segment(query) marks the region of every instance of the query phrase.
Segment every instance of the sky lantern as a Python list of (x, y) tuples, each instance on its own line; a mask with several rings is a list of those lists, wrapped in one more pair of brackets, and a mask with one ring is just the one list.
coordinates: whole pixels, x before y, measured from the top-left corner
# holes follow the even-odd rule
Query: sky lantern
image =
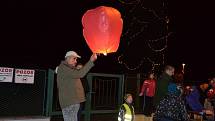
[(83, 31), (83, 35), (86, 41), (86, 42), (93, 53), (101, 53), (105, 55), (108, 53), (116, 52), (119, 46), (121, 33), (122, 33), (123, 23), (120, 12), (116, 9), (111, 7), (101, 6), (98, 7), (90, 10), (89, 10), (83, 15), (82, 19)]

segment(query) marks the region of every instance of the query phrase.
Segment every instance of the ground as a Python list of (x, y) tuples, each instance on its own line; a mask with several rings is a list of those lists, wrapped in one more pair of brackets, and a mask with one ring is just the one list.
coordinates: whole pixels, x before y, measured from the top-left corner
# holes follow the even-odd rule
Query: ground
[[(117, 121), (117, 115), (113, 114), (108, 114), (104, 115), (106, 114), (103, 114), (99, 115), (93, 115), (91, 119), (91, 121)], [(152, 121), (152, 118), (151, 117), (147, 118), (140, 114), (135, 116), (135, 121)], [(52, 117), (51, 121), (63, 121), (63, 118), (61, 117)], [(83, 119), (80, 121), (85, 121)]]

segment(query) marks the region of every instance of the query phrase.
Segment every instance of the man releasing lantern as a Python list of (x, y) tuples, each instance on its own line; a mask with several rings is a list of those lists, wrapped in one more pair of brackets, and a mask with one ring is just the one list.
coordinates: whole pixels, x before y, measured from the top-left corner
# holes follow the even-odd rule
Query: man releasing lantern
[(84, 37), (89, 47), (93, 53), (101, 53), (105, 55), (108, 53), (116, 52), (119, 46), (121, 33), (122, 33), (123, 23), (120, 12), (114, 8), (111, 7), (101, 6), (94, 9), (89, 10), (84, 14), (82, 18), (83, 32)]

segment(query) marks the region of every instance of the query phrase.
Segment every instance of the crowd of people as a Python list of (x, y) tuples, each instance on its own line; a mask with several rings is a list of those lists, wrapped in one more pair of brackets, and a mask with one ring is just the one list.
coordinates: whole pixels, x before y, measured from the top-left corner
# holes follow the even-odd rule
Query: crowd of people
[[(210, 78), (210, 79), (202, 84), (198, 85), (194, 84), (190, 85), (186, 85), (183, 81), (184, 80), (183, 76), (183, 72), (177, 73), (175, 73), (175, 68), (171, 66), (166, 66), (163, 72), (158, 78), (158, 79), (150, 77), (143, 82), (142, 87), (140, 91), (140, 95), (138, 96), (143, 96), (144, 98), (143, 113), (146, 117), (150, 116), (149, 117), (153, 116), (153, 120), (156, 121), (190, 121), (190, 120), (195, 118), (195, 116), (200, 116), (203, 120), (208, 121), (213, 121), (214, 119), (214, 102), (215, 96), (214, 98), (215, 92), (215, 77)], [(154, 73), (149, 73), (150, 76)]]
[[(182, 82), (184, 79), (183, 72), (175, 73), (175, 68), (169, 65), (164, 68), (163, 72), (157, 79), (153, 72), (150, 72), (147, 79), (143, 81), (140, 92), (139, 96), (143, 96), (143, 115), (146, 117), (152, 117), (153, 121), (188, 121), (195, 120), (198, 116), (203, 121), (214, 121), (215, 93), (215, 76), (209, 79), (203, 83), (198, 85), (194, 84), (188, 85)], [(134, 121), (134, 118), (127, 118), (127, 116), (134, 117), (134, 113), (126, 113), (133, 111), (133, 108), (124, 108), (126, 103), (130, 107), (132, 107), (132, 103), (127, 101), (127, 98), (125, 98), (125, 103), (121, 107), (119, 113), (118, 121)], [(122, 112), (125, 116), (123, 118)]]
[[(188, 121), (196, 115), (200, 115), (204, 120), (209, 121), (213, 121), (214, 119), (215, 95), (215, 77), (210, 78), (208, 81), (200, 85), (187, 85), (183, 84), (183, 72), (179, 73), (175, 73), (175, 68), (169, 65), (164, 68), (163, 73), (157, 78), (153, 72), (150, 72), (147, 79), (142, 84), (139, 96), (144, 97), (143, 108), (143, 114), (147, 117), (153, 117), (153, 121)], [(93, 53), (86, 65), (77, 64), (77, 59), (82, 57), (73, 51), (68, 51), (65, 56), (65, 60), (60, 63), (56, 70), (57, 76), (57, 84), (58, 88), (59, 100), (63, 115), (64, 121), (78, 121), (80, 112), (80, 107), (82, 102), (86, 101), (83, 87), (80, 78), (84, 77), (94, 65), (94, 63), (97, 59), (97, 55)], [(134, 121), (135, 117), (135, 110), (132, 105), (133, 99), (131, 94), (126, 94), (124, 98), (125, 102), (126, 103), (122, 104), (119, 110), (118, 121)]]

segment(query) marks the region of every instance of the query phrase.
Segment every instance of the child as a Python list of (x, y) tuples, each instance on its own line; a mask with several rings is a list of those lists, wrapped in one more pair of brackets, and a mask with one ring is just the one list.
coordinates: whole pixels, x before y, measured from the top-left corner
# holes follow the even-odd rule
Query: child
[(143, 110), (143, 114), (148, 117), (150, 117), (152, 113), (153, 105), (153, 98), (155, 94), (155, 89), (156, 83), (154, 73), (150, 73), (148, 79), (144, 81), (142, 86), (141, 91), (139, 95), (139, 96), (143, 96), (144, 94), (144, 101)]
[(134, 113), (135, 115), (134, 111), (134, 107), (132, 105), (133, 99), (131, 94), (126, 94), (124, 98), (125, 100), (125, 102), (121, 107), (119, 111), (118, 117), (118, 121), (134, 121)]

